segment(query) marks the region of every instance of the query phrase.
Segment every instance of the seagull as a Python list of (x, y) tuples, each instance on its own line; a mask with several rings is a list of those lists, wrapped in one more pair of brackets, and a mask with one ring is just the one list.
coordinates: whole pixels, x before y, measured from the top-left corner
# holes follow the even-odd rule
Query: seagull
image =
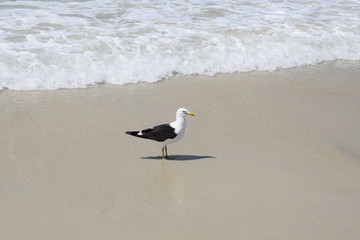
[(163, 124), (150, 128), (145, 129), (140, 131), (126, 131), (125, 133), (133, 136), (148, 139), (157, 141), (162, 143), (163, 147), (162, 148), (162, 159), (168, 159), (169, 157), (167, 151), (167, 145), (175, 142), (180, 140), (184, 136), (186, 125), (186, 118), (185, 120), (186, 115), (194, 116), (196, 115), (185, 108), (179, 108), (176, 113), (176, 120), (168, 124)]

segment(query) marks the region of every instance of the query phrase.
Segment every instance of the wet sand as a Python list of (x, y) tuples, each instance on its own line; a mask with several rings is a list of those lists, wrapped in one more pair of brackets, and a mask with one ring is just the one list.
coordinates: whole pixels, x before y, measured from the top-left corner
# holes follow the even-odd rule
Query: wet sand
[[(360, 84), (358, 73), (327, 66), (295, 69), (270, 73), (229, 74), (212, 77), (197, 76), (171, 79), (152, 84), (143, 84), (120, 86), (100, 86), (87, 89), (25, 92), (0, 91), (0, 237), (8, 240), (119, 239), (193, 239), (216, 240), (220, 239), (329, 240), (357, 240), (360, 235)], [(187, 132), (181, 141), (168, 146), (172, 161), (161, 160), (161, 144), (125, 135), (123, 131), (140, 129), (174, 120), (175, 112), (180, 107), (186, 107), (197, 115), (188, 119)]]

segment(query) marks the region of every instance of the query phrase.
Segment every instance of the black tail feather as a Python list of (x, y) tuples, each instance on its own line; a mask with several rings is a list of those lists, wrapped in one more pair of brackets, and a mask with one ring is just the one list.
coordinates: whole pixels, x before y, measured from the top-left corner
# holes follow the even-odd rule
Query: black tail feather
[(140, 136), (139, 133), (144, 131), (144, 130), (142, 131), (126, 131), (125, 133), (132, 136), (142, 138), (148, 139), (148, 138), (147, 136), (142, 134)]
[(141, 131), (126, 131), (125, 133), (129, 135), (136, 136), (140, 136), (137, 134)]

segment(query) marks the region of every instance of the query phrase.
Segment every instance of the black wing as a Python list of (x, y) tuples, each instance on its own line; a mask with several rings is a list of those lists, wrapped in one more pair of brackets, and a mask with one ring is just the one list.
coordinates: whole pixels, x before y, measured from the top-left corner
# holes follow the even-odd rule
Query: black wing
[(156, 126), (155, 127), (142, 130), (140, 135), (137, 134), (140, 133), (140, 131), (130, 131), (126, 132), (127, 134), (138, 137), (143, 138), (149, 139), (162, 142), (166, 140), (167, 139), (172, 139), (176, 137), (178, 135), (175, 133), (175, 129), (173, 128), (168, 124), (164, 124)]

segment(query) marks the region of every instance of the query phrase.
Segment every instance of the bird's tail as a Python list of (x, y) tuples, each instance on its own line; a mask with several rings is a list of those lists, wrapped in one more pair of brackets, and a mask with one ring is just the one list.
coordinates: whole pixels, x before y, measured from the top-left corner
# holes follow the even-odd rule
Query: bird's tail
[(139, 131), (126, 131), (125, 133), (129, 135), (136, 136), (138, 137), (140, 135), (137, 135), (141, 132)]
[(144, 136), (143, 133), (144, 130), (140, 131), (126, 131), (125, 133), (136, 137), (143, 138), (147, 139), (148, 138), (145, 134)]

